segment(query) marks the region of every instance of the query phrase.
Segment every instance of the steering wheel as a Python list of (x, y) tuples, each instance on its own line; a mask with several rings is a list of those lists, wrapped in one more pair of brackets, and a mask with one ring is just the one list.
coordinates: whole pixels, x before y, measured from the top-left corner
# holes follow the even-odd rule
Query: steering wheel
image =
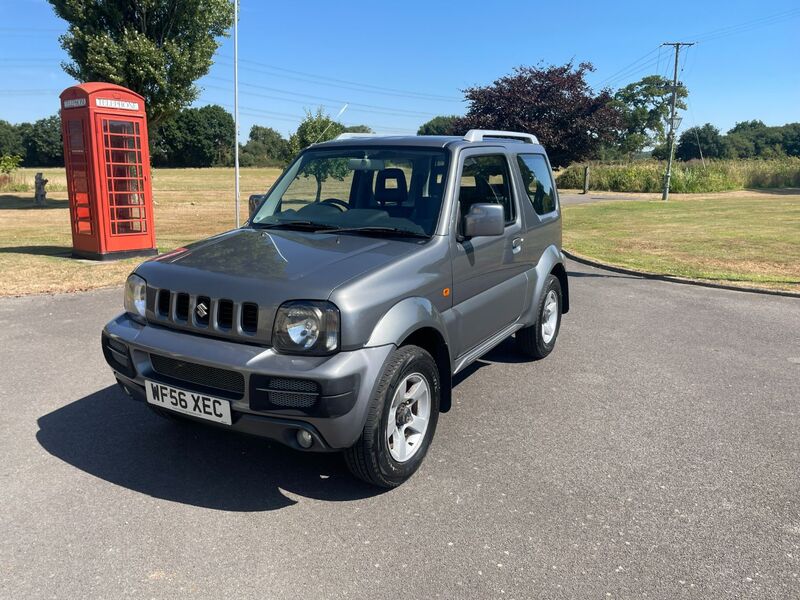
[(334, 206), (343, 212), (347, 211), (350, 207), (348, 203), (342, 200), (335, 198), (329, 198), (324, 200), (319, 204), (325, 204)]

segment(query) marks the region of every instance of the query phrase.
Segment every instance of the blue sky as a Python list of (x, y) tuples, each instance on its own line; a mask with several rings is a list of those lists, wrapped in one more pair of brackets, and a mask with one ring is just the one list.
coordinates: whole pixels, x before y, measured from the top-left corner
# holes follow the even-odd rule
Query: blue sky
[[(242, 0), (240, 26), (240, 87), (241, 139), (245, 139), (252, 123), (271, 126), (286, 135), (294, 130), (305, 109), (323, 106), (334, 115), (346, 101), (351, 104), (340, 119), (347, 124), (367, 124), (380, 133), (414, 133), (420, 124), (436, 114), (457, 114), (465, 111), (461, 88), (488, 83), (519, 65), (591, 61), (597, 69), (589, 81), (596, 89), (608, 85), (616, 88), (654, 72), (671, 73), (672, 60), (669, 48), (657, 49), (662, 41), (700, 41), (681, 58), (682, 77), (691, 92), (683, 127), (709, 121), (726, 131), (738, 121), (758, 118), (771, 125), (800, 120), (800, 5), (790, 0), (647, 3), (639, 1), (606, 3), (577, 1), (570, 3), (501, 0), (445, 2), (408, 0), (399, 3), (353, 0), (344, 3), (307, 0), (301, 3)], [(73, 82), (58, 66), (66, 57), (56, 38), (67, 28), (44, 0), (2, 0), (3, 18), (0, 22), (0, 118), (13, 122), (30, 121), (56, 113), (59, 92)], [(203, 92), (195, 105), (218, 103), (232, 110), (233, 43), (231, 37), (223, 41), (209, 75), (198, 82)]]

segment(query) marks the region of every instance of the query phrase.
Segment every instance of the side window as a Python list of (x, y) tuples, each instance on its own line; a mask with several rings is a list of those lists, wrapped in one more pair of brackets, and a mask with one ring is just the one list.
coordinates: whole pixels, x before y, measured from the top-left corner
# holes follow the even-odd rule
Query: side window
[(546, 214), (556, 210), (555, 192), (549, 168), (544, 156), (540, 154), (519, 154), (518, 160), (523, 182), (530, 200), (536, 213), (540, 215)]
[(472, 204), (481, 203), (488, 203), (501, 204), (504, 209), (506, 224), (512, 223), (516, 218), (511, 190), (509, 171), (505, 156), (501, 155), (468, 156), (464, 161), (459, 192), (459, 199), (462, 218), (468, 213)]

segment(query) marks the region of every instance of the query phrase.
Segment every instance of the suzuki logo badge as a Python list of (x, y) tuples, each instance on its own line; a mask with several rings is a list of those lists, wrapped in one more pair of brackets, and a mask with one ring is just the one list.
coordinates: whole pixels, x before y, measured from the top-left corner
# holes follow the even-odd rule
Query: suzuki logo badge
[(195, 313), (201, 318), (205, 318), (208, 314), (208, 308), (203, 301), (197, 305)]

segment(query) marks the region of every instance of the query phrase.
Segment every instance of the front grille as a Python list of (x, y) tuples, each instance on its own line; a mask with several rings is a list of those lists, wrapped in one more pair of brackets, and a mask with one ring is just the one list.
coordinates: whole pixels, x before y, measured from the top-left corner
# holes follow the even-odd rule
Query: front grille
[(189, 295), (185, 293), (178, 293), (176, 301), (175, 314), (176, 318), (182, 321), (187, 321), (189, 313)]
[(240, 372), (183, 361), (151, 353), (150, 358), (153, 369), (156, 373), (191, 384), (228, 391), (240, 395), (244, 395), (245, 382), (244, 377)]
[(187, 329), (200, 333), (261, 343), (268, 343), (271, 331), (271, 321), (264, 316), (260, 306), (253, 302), (237, 302), (228, 298), (217, 298), (204, 294), (197, 295), (179, 291), (148, 287), (148, 317), (154, 322), (180, 329)]
[(233, 320), (233, 301), (226, 299), (221, 299), (219, 303), (217, 322), (219, 327), (230, 330), (232, 328)]
[(157, 311), (159, 316), (164, 317), (169, 317), (170, 311), (170, 305), (171, 295), (169, 290), (159, 290), (157, 301)]
[(269, 401), (276, 406), (290, 408), (308, 408), (316, 404), (317, 396), (309, 396), (287, 392), (273, 392), (269, 392)]
[(251, 378), (250, 407), (254, 410), (265, 410), (287, 408), (308, 409), (316, 405), (320, 395), (320, 388), (318, 383), (309, 380), (261, 376), (257, 375)]
[(318, 393), (319, 387), (317, 383), (313, 381), (300, 379), (280, 378), (270, 378), (268, 384), (271, 389), (278, 390), (311, 393), (309, 392)]
[(244, 303), (242, 306), (242, 319), (241, 321), (242, 329), (250, 333), (254, 333), (257, 331), (258, 323), (258, 306), (253, 303)]

